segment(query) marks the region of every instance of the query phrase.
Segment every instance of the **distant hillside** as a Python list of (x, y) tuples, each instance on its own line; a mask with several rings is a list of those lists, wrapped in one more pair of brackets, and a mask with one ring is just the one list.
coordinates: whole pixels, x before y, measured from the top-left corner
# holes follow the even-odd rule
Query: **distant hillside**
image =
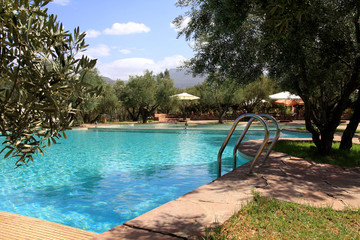
[(103, 79), (106, 83), (113, 84), (117, 81), (111, 79), (111, 78), (106, 77), (102, 76)]
[(205, 76), (199, 76), (193, 77), (191, 73), (190, 74), (186, 72), (187, 70), (170, 69), (169, 71), (170, 75), (170, 78), (174, 80), (174, 86), (177, 88), (183, 88), (190, 87), (194, 86), (203, 82), (206, 78)]
[[(171, 69), (169, 70), (170, 76), (170, 78), (174, 80), (174, 86), (177, 88), (185, 88), (194, 86), (203, 82), (206, 78), (205, 76), (199, 76), (193, 77), (191, 73), (187, 73), (186, 70)], [(117, 81), (110, 78), (102, 76), (103, 80), (107, 83), (113, 84)]]

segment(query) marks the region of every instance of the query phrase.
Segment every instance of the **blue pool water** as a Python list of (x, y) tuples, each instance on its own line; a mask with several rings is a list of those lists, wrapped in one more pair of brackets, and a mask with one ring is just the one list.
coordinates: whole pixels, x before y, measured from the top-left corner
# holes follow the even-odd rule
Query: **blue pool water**
[[(60, 144), (52, 145), (44, 156), (37, 156), (34, 162), (30, 163), (29, 167), (14, 168), (15, 159), (4, 159), (0, 155), (0, 210), (30, 216), (55, 222), (90, 231), (101, 233), (159, 206), (203, 185), (217, 178), (217, 153), (227, 133), (226, 131), (194, 131), (178, 130), (176, 131), (137, 131), (133, 132), (111, 131), (69, 131), (67, 140), (61, 140)], [(231, 170), (232, 162), (232, 148), (237, 140), (233, 137), (223, 155), (223, 174)], [(263, 138), (262, 132), (256, 131), (249, 131), (247, 139)], [(247, 161), (239, 158), (239, 166)], [(290, 134), (281, 134), (286, 137), (295, 136)], [(300, 135), (307, 138), (309, 135)]]

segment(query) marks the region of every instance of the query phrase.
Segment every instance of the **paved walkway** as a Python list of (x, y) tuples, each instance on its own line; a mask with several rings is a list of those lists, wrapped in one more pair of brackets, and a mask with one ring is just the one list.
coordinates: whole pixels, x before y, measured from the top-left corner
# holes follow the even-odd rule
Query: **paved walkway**
[[(285, 154), (274, 152), (270, 155), (268, 167), (255, 168), (255, 174), (249, 175), (249, 163), (244, 165), (214, 181), (195, 190), (173, 201), (167, 203), (153, 210), (97, 236), (93, 239), (194, 239), (203, 234), (206, 227), (211, 227), (222, 223), (230, 218), (243, 204), (252, 199), (252, 189), (264, 196), (276, 198), (281, 200), (290, 201), (317, 206), (330, 206), (339, 210), (349, 207), (360, 208), (360, 168), (343, 168), (326, 164), (320, 164), (289, 156)], [(250, 141), (242, 144), (242, 151), (254, 155), (261, 141)]]
[(90, 232), (56, 223), (34, 218), (11, 213), (5, 212), (0, 212), (0, 240), (67, 240), (86, 240), (91, 239), (99, 234)]

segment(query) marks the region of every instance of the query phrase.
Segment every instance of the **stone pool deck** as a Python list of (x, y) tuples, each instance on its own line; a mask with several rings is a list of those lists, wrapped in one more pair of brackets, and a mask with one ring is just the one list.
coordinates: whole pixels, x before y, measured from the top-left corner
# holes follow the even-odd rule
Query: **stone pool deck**
[[(248, 175), (250, 163), (244, 165), (214, 181), (138, 217), (101, 234), (93, 238), (98, 240), (107, 239), (136, 239), (141, 240), (160, 239), (196, 239), (205, 233), (206, 229), (222, 223), (230, 218), (243, 204), (252, 199), (252, 191), (254, 190), (266, 197), (271, 197), (286, 201), (291, 201), (320, 207), (329, 206), (339, 210), (349, 207), (360, 208), (360, 168), (345, 168), (324, 164), (315, 163), (281, 153), (274, 152), (269, 156), (269, 165), (259, 168), (255, 168), (255, 174)], [(242, 144), (242, 152), (251, 155), (255, 153), (261, 141), (252, 140)]]
[(0, 240), (55, 240), (87, 240), (92, 238), (98, 235), (97, 233), (90, 232), (56, 223), (34, 218), (11, 213), (5, 212), (0, 212)]

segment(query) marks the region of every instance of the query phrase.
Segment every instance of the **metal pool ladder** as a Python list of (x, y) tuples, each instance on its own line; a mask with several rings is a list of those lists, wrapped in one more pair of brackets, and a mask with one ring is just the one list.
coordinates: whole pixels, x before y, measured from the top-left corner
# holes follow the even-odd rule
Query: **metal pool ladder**
[(264, 127), (265, 133), (264, 139), (262, 144), (258, 150), (252, 162), (249, 173), (252, 173), (255, 165), (262, 152), (264, 151), (265, 146), (269, 141), (269, 128), (266, 122), (263, 118), (266, 118), (270, 120), (274, 123), (276, 128), (276, 132), (275, 136), (272, 140), (272, 142), (264, 158), (262, 165), (264, 165), (273, 148), (280, 136), (280, 128), (277, 120), (273, 117), (267, 114), (257, 114), (247, 113), (238, 117), (234, 122), (226, 138), (219, 151), (218, 156), (218, 177), (222, 176), (221, 175), (221, 168), (222, 154), (228, 143), (238, 124), (241, 119), (248, 117), (251, 117), (244, 129), (233, 150), (233, 158), (234, 156), (233, 169), (237, 168), (236, 167), (237, 159), (237, 152), (240, 145), (251, 125), (254, 120), (258, 120), (262, 125)]

